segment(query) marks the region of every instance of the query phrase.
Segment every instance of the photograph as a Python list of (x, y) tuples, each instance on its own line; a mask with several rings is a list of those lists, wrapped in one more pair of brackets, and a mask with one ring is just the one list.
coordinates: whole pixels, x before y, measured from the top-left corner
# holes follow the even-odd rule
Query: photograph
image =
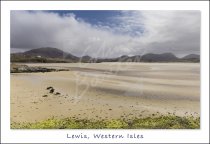
[(201, 11), (197, 10), (64, 10), (10, 10), (10, 96), (10, 129), (200, 129), (201, 102), (200, 79), (200, 58)]

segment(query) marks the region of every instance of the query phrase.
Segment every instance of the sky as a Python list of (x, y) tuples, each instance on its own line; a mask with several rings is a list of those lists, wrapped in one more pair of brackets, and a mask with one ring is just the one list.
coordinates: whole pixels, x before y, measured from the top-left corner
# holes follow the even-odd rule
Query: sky
[(44, 47), (54, 47), (70, 53), (76, 56), (81, 56), (88, 55), (94, 57), (100, 57), (107, 58), (116, 57), (124, 55), (142, 55), (148, 53), (157, 53), (157, 54), (170, 52), (180, 57), (190, 54), (200, 54), (200, 11), (191, 11), (187, 10), (183, 11), (130, 11), (116, 11), (118, 10), (110, 11), (107, 10), (103, 11), (85, 11), (81, 10), (71, 11), (67, 10), (29, 11), (24, 11), (11, 11), (10, 24), (10, 30), (11, 44), (10, 42), (11, 53), (18, 52), (23, 52), (32, 49)]

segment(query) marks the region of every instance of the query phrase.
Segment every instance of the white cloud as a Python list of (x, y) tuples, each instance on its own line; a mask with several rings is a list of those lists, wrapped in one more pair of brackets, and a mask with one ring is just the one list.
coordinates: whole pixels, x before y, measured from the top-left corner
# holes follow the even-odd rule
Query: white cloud
[[(120, 16), (111, 18), (121, 24), (114, 27), (106, 26), (94, 26), (85, 22), (81, 19), (77, 19), (74, 14), (69, 14), (61, 16), (55, 13), (43, 12), (13, 11), (11, 13), (11, 48), (29, 49), (43, 47), (56, 47), (78, 56), (85, 55), (89, 55), (95, 57), (114, 57), (122, 55), (135, 55), (150, 52), (156, 53), (171, 52), (177, 55), (183, 55), (191, 53), (199, 53), (200, 49), (200, 15), (199, 11), (122, 11)], [(135, 37), (129, 34), (135, 31)], [(142, 33), (137, 29), (141, 29), (144, 33)], [(121, 33), (114, 33), (119, 32)]]

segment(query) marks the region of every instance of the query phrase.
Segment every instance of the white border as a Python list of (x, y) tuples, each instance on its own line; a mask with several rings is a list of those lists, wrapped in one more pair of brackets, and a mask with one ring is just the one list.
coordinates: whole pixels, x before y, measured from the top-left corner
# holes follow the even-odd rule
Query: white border
[[(56, 1), (51, 2), (49, 1), (26, 1), (28, 2), (18, 1), (12, 2), (2, 1), (1, 12), (1, 57), (1, 121), (1, 139), (2, 143), (98, 143), (148, 143), (159, 143), (157, 142), (166, 143), (182, 143), (186, 142), (191, 143), (205, 143), (209, 142), (209, 2), (189, 1), (150, 1), (146, 2), (134, 1), (97, 1), (64, 1), (66, 2)], [(9, 69), (10, 65), (10, 10), (200, 10), (201, 12), (201, 61), (201, 125), (201, 130), (10, 130), (10, 73)], [(145, 138), (138, 140), (124, 139), (123, 141), (119, 139), (114, 140), (100, 139), (101, 140), (93, 139), (86, 140), (82, 139), (73, 140), (65, 138), (67, 133), (71, 133), (80, 134), (81, 132), (90, 134), (93, 133), (98, 133), (123, 134), (128, 132), (131, 133), (135, 132), (136, 133), (143, 134)]]

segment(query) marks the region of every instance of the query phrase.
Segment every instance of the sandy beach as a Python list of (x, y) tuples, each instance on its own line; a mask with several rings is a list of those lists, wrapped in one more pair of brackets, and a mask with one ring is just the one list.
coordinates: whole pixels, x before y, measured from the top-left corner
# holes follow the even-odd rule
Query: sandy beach
[[(200, 116), (200, 63), (52, 63), (45, 64), (26, 64), (29, 66), (39, 66), (49, 68), (62, 68), (69, 69), (69, 71), (50, 72), (40, 73), (11, 73), (11, 96), (10, 100), (11, 106), (11, 122), (33, 122), (43, 120), (54, 117), (57, 118), (64, 118), (69, 117), (81, 119), (85, 118), (90, 119), (112, 119), (125, 118), (127, 119), (135, 117), (139, 118), (143, 117), (164, 115), (171, 114), (179, 116)], [(47, 87), (54, 87), (54, 92), (50, 93)]]

